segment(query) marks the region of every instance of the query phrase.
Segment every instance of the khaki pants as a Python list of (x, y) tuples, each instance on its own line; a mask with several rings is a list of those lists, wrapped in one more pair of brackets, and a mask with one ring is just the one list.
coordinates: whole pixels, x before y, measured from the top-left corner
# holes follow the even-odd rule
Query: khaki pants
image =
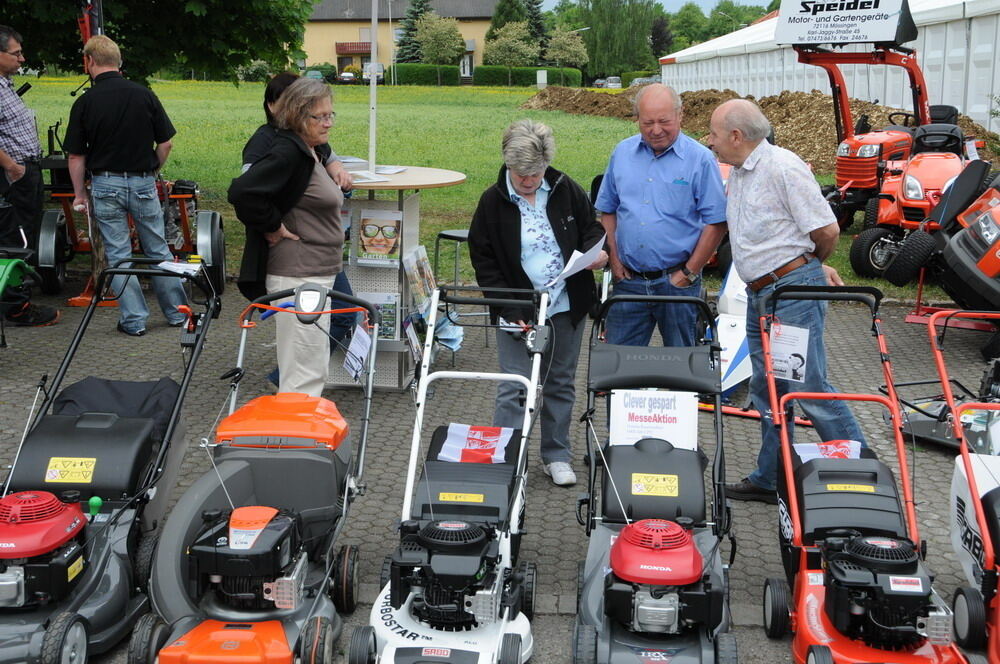
[[(329, 370), (329, 335), (330, 315), (323, 315), (313, 324), (301, 324), (293, 313), (279, 313), (275, 315), (276, 325), (276, 349), (280, 377), (279, 392), (298, 392), (317, 397), (321, 395), (327, 381)], [(308, 282), (316, 283), (331, 289), (336, 276), (288, 277), (267, 274), (266, 279), (266, 288), (269, 293), (292, 288)], [(322, 307), (328, 308), (329, 300)]]

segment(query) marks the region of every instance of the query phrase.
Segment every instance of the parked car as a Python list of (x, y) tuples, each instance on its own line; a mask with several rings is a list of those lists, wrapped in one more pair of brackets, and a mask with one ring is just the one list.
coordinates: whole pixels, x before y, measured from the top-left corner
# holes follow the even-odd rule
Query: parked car
[(602, 78), (598, 78), (600, 79), (595, 79), (593, 82), (593, 87), (598, 88), (604, 88), (606, 85), (606, 79)]
[(353, 84), (358, 82), (356, 75), (352, 72), (341, 72), (337, 77), (337, 83), (342, 84)]
[(630, 83), (628, 87), (633, 87), (655, 83), (662, 83), (661, 75), (655, 75), (650, 77), (641, 77), (633, 79)]
[(606, 87), (609, 89), (622, 89), (622, 84), (621, 77), (613, 76), (606, 79)]
[[(380, 84), (384, 82), (384, 65), (380, 63), (376, 63), (375, 67), (376, 77), (376, 83)], [(364, 65), (362, 76), (363, 82), (367, 83), (370, 82), (371, 73), (373, 65), (371, 63)]]
[(319, 80), (325, 80), (323, 72), (314, 69), (310, 69), (304, 73), (304, 77)]

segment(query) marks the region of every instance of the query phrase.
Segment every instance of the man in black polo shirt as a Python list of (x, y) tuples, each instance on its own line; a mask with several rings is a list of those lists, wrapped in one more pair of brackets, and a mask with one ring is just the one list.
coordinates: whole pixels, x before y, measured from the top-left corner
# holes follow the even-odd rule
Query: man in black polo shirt
[[(90, 174), (94, 217), (100, 226), (108, 264), (113, 265), (132, 256), (127, 216), (131, 214), (144, 254), (151, 259), (172, 260), (172, 255), (164, 239), (164, 221), (156, 189), (155, 174), (167, 160), (175, 130), (156, 96), (148, 89), (125, 79), (120, 75), (121, 55), (118, 46), (105, 35), (91, 37), (84, 48), (85, 64), (94, 84), (72, 107), (64, 144), (69, 156), (69, 168), (74, 187), (74, 208), (87, 207), (86, 175)], [(116, 277), (111, 287), (119, 296), (120, 319), (116, 329), (130, 336), (144, 336), (148, 311), (137, 278)], [(169, 325), (180, 326), (186, 318), (177, 308), (187, 302), (180, 279), (153, 278), (154, 291)]]

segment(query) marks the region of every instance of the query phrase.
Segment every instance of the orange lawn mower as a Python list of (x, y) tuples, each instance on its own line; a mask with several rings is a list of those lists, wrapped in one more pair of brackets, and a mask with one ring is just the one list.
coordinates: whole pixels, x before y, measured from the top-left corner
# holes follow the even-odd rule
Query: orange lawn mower
[[(920, 540), (901, 424), (902, 419), (878, 309), (883, 293), (871, 287), (844, 287), (792, 286), (777, 289), (762, 305), (760, 321), (764, 359), (771, 408), (780, 437), (778, 488), (779, 539), (786, 578), (767, 579), (763, 595), (764, 626), (768, 638), (780, 638), (789, 630), (793, 631), (792, 653), (795, 664), (960, 664), (966, 661), (951, 640), (952, 613), (931, 586), (933, 575), (925, 566), (925, 542)], [(773, 309), (780, 300), (856, 301), (869, 308), (888, 395), (866, 394), (790, 392), (778, 398), (773, 340), (769, 336), (779, 323)], [(889, 412), (902, 487), (901, 501), (893, 471), (858, 441), (834, 440), (792, 444), (789, 420), (793, 401), (830, 400), (879, 404)]]

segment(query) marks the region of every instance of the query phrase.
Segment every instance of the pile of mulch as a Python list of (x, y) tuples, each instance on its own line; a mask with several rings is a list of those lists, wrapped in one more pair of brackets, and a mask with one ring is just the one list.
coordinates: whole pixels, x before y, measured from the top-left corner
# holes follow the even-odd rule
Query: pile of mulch
[[(777, 144), (795, 152), (817, 172), (833, 172), (837, 145), (832, 96), (814, 89), (811, 93), (788, 91), (756, 100), (774, 127)], [(633, 120), (633, 98), (639, 88), (629, 88), (619, 94), (550, 86), (540, 91), (521, 106), (527, 109), (550, 110)], [(740, 97), (734, 90), (710, 90), (681, 93), (684, 109), (683, 124), (685, 131), (702, 137), (708, 133), (711, 113), (721, 102)], [(863, 114), (867, 115), (873, 128), (888, 126), (888, 114), (903, 110), (851, 99), (852, 114), (855, 121)], [(994, 145), (1000, 144), (1000, 136), (987, 130), (962, 114), (958, 123), (967, 137), (983, 138)], [(988, 149), (980, 150), (980, 158), (997, 162), (998, 155)]]

